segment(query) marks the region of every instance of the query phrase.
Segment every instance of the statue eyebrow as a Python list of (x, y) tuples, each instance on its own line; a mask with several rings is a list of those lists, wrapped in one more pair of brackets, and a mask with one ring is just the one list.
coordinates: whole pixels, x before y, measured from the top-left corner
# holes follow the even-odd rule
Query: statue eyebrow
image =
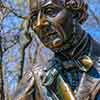
[(42, 7), (42, 8), (46, 8), (50, 7), (51, 8), (56, 8), (60, 9), (64, 8), (53, 3), (50, 4), (47, 4), (43, 6)]
[(52, 1), (48, 1), (50, 2), (46, 2), (43, 6), (44, 7), (50, 5), (52, 5)]

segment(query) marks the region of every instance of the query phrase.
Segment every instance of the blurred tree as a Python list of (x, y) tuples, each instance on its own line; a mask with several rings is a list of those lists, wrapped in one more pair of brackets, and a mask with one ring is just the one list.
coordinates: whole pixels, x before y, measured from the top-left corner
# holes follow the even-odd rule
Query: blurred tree
[[(31, 0), (0, 0), (0, 100), (10, 100), (11, 98), (11, 96), (16, 88), (17, 85), (21, 79), (24, 73), (29, 67), (29, 61), (30, 59), (28, 55), (29, 51), (33, 53), (29, 54), (33, 57), (32, 60), (34, 62), (36, 57), (36, 62), (38, 62), (38, 64), (41, 60), (41, 63), (45, 63), (47, 61), (46, 56), (48, 55), (49, 55), (48, 58), (51, 56), (51, 52), (49, 53), (48, 54), (49, 50), (43, 50), (45, 47), (40, 42), (31, 30), (30, 27), (30, 15), (32, 4), (34, 4), (35, 3)], [(89, 6), (89, 12), (90, 16), (88, 20), (85, 24), (84, 27), (87, 31), (91, 33), (93, 32), (93, 34), (92, 36), (97, 33), (97, 35), (100, 31), (100, 14), (98, 9), (98, 12), (99, 13), (95, 12), (97, 10), (97, 6), (99, 10), (99, 8), (98, 4), (100, 4), (100, 0), (88, 0)], [(90, 20), (92, 19), (93, 21), (91, 22)], [(38, 54), (36, 53), (37, 51), (38, 53)], [(99, 36), (100, 38), (100, 33)], [(46, 53), (47, 53), (47, 55), (45, 54)], [(94, 27), (95, 26), (97, 27)], [(98, 38), (98, 35), (97, 36)], [(46, 59), (43, 59), (44, 58)]]

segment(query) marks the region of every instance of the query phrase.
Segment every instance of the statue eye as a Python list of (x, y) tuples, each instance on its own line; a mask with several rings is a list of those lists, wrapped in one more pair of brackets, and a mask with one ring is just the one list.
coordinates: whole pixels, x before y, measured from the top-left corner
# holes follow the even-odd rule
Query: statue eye
[(38, 13), (39, 12), (35, 11), (32, 13), (32, 20), (35, 21), (37, 19)]
[(53, 17), (57, 14), (56, 10), (52, 8), (47, 8), (45, 12), (46, 15)]
[(53, 9), (51, 8), (49, 8), (46, 10), (46, 14), (51, 15), (53, 14)]

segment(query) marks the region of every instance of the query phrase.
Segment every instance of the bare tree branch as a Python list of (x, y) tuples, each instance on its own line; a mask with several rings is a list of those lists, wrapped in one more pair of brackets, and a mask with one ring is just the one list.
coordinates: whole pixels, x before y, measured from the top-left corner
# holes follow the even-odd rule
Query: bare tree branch
[(89, 7), (89, 10), (92, 15), (96, 21), (98, 25), (100, 25), (100, 21), (98, 17), (96, 15), (94, 11)]
[(16, 16), (23, 19), (29, 19), (31, 17), (27, 16), (22, 16), (16, 13), (16, 12), (13, 8), (9, 7), (6, 5), (2, 3), (2, 0), (0, 3), (1, 3), (0, 6), (1, 8), (5, 8), (9, 10), (9, 12), (11, 12)]

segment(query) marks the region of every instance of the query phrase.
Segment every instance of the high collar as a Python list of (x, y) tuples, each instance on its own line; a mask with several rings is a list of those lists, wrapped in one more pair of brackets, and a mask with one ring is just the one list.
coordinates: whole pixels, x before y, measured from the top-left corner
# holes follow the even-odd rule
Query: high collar
[[(60, 52), (55, 53), (55, 55), (57, 55), (62, 59), (76, 59), (84, 55), (89, 55), (91, 47), (90, 35), (86, 33), (84, 33), (78, 41), (77, 39), (77, 43), (71, 48), (67, 49), (65, 49)], [(80, 35), (79, 33), (78, 35)]]

